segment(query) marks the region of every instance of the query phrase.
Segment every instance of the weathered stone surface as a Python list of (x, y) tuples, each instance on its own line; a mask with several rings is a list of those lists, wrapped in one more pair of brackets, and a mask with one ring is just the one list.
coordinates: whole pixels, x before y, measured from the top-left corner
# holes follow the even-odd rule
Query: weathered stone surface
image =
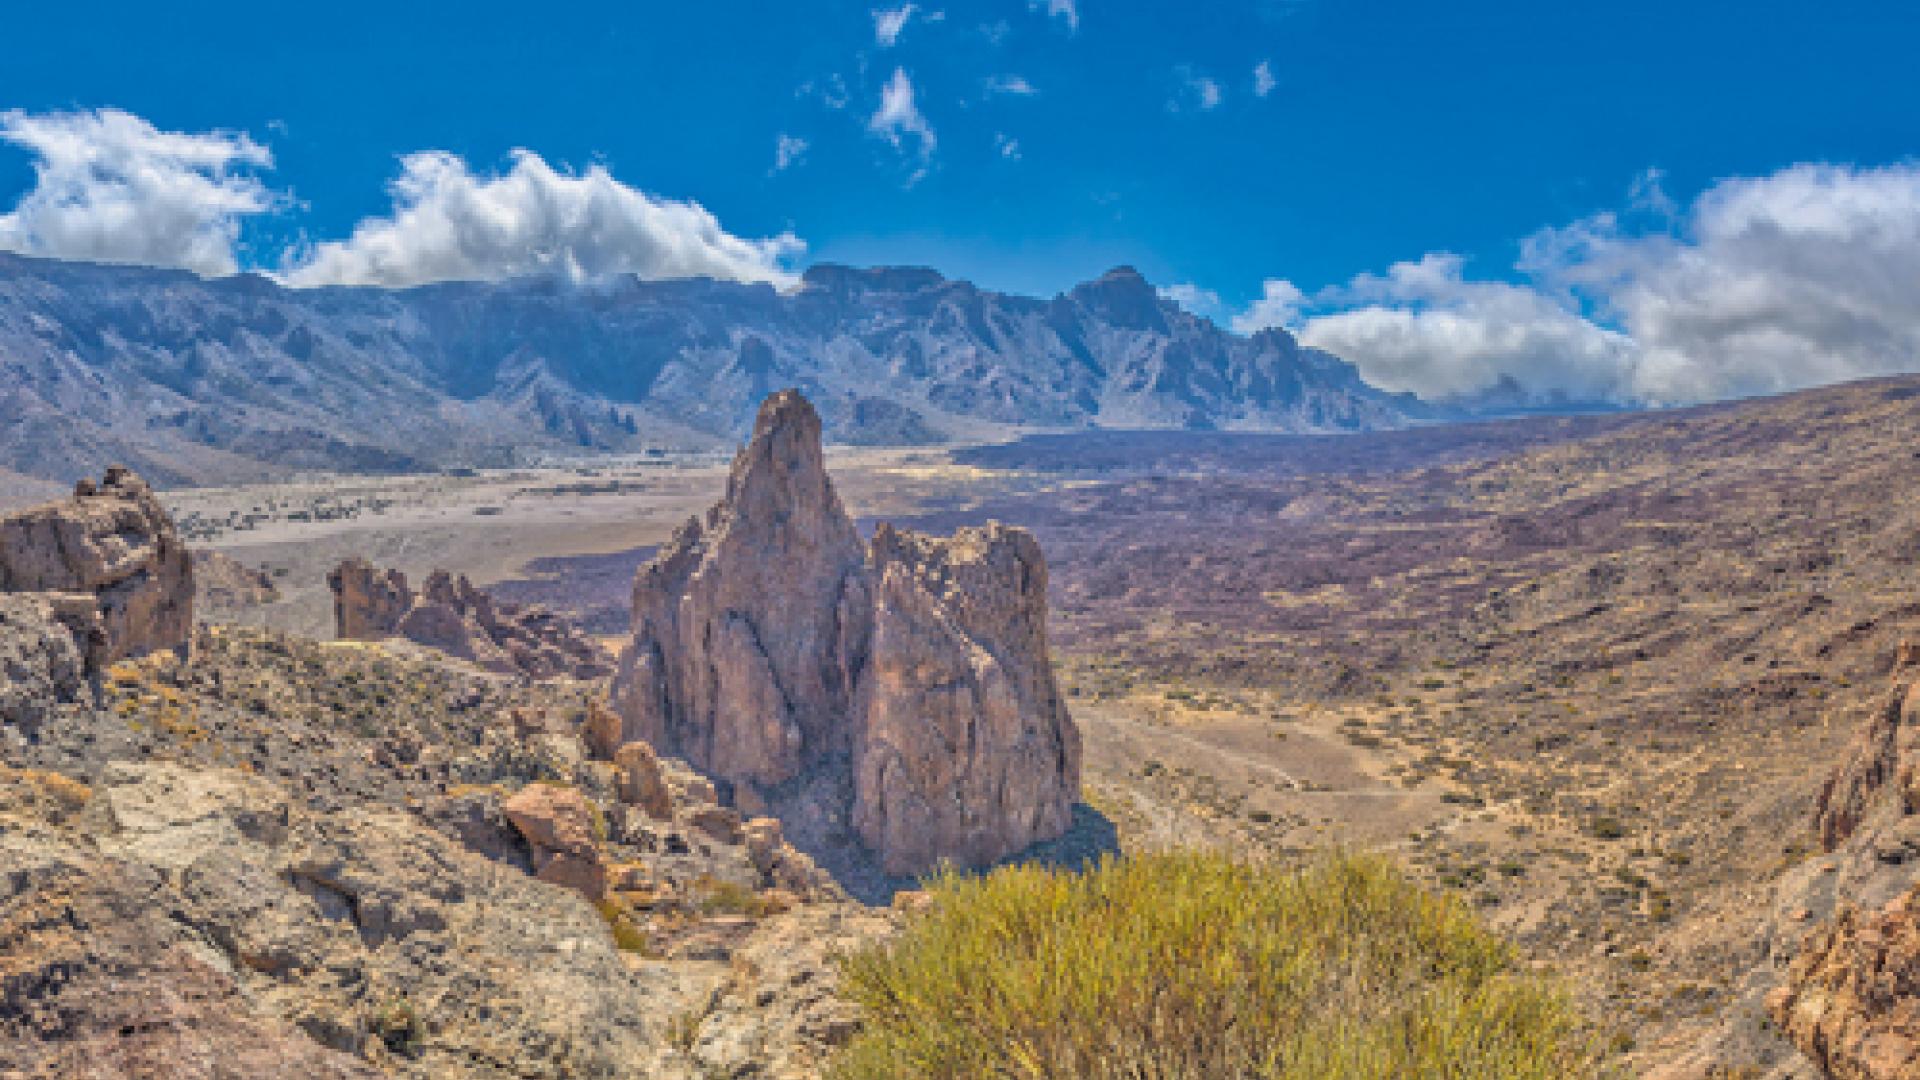
[(79, 701), (85, 696), (88, 652), (83, 636), (87, 624), (83, 623), (81, 636), (59, 615), (52, 596), (45, 594), (0, 594), (0, 725), (10, 725), (31, 733), (48, 714), (62, 705)]
[(273, 602), (279, 598), (279, 591), (271, 575), (260, 569), (245, 564), (218, 551), (201, 549), (193, 551), (191, 555), (197, 592), (196, 605), (205, 620), (207, 611), (234, 612)]
[(575, 889), (590, 900), (598, 900), (605, 894), (605, 867), (599, 846), (593, 808), (577, 789), (549, 784), (532, 784), (504, 803), (504, 814), (527, 841), (532, 850), (536, 876), (543, 881)]
[[(64, 828), (18, 799), (0, 803), (0, 1016), (0, 1060), (41, 1076), (626, 1076), (659, 1053), (666, 1018), (645, 1005), (678, 992), (672, 972), (634, 967), (616, 950), (599, 915), (577, 896), (471, 852), (401, 810), (368, 806), (323, 813), (300, 807), (271, 784), (238, 771), (167, 764), (116, 764), (108, 768), (86, 806)], [(0, 792), (19, 786), (19, 776), (5, 775)]]
[(621, 800), (644, 810), (653, 818), (663, 820), (669, 818), (672, 812), (671, 799), (658, 758), (646, 743), (632, 742), (621, 747), (614, 755), (614, 764), (617, 770), (616, 790)]
[(752, 440), (735, 460), (724, 501), (685, 525), (635, 580), (633, 639), (623, 652), (614, 698), (627, 723), (624, 735), (682, 755), (720, 779), (774, 786), (796, 777), (811, 756), (849, 749), (846, 718), (851, 686), (846, 644), (864, 634), (864, 627), (843, 625), (842, 595), (859, 580), (865, 548), (824, 471), (818, 415), (796, 392), (771, 397), (760, 412)]
[(635, 581), (633, 638), (623, 651), (613, 693), (621, 740), (639, 739), (687, 760), (722, 784), (724, 797), (748, 813), (770, 810), (787, 821), (797, 838), (853, 830), (889, 874), (919, 873), (944, 860), (986, 864), (1067, 829), (1080, 775), (1079, 737), (1052, 680), (1046, 644), (1046, 570), (1038, 545), (1025, 532), (996, 524), (945, 540), (882, 527), (871, 547), (862, 542), (826, 476), (817, 414), (796, 391), (771, 396), (761, 408), (752, 440), (735, 459), (725, 498), (703, 517), (687, 523)]
[[(848, 1012), (831, 998), (834, 956), (796, 917), (837, 912), (880, 932), (803, 854), (767, 835), (752, 848), (711, 836), (700, 821), (725, 819), (711, 782), (675, 759), (656, 762), (671, 800), (660, 818), (618, 800), (619, 764), (589, 758), (577, 724), (578, 688), (498, 679), (433, 658), (334, 648), (252, 629), (200, 627), (190, 660), (165, 653), (119, 665), (93, 688), (43, 596), (0, 595), (0, 653), (16, 613), (54, 648), (34, 659), (42, 684), (74, 690), (28, 738), (0, 728), (0, 1076), (256, 1077), (657, 1077), (687, 1080), (726, 1075), (811, 1076), (841, 1028), (806, 1018)], [(784, 981), (732, 984), (751, 975), (731, 960), (756, 948), (780, 956)], [(569, 804), (510, 821), (506, 805), (529, 787)], [(703, 1050), (695, 1054), (673, 1021), (698, 1015)], [(536, 877), (530, 833), (551, 857)], [(577, 880), (559, 871), (596, 863), (605, 869)], [(604, 881), (597, 911), (581, 893)]]
[(1076, 793), (1081, 745), (1048, 666), (1046, 634), (1046, 569), (1039, 547), (1028, 533), (996, 524), (942, 540), (880, 526), (872, 546), (875, 610), (868, 661), (855, 702), (854, 826), (868, 846), (882, 854), (889, 873), (917, 872), (945, 859), (979, 866), (1067, 830)]
[[(0, 518), (0, 592), (46, 593), (85, 597), (95, 614), (83, 645), (90, 668), (161, 649), (183, 649), (188, 643), (193, 621), (194, 581), (191, 559), (172, 522), (146, 484), (130, 470), (114, 466), (98, 484), (83, 480), (72, 498)], [(65, 602), (69, 619), (76, 614), (71, 601)]]
[(1791, 966), (1786, 984), (1768, 996), (1769, 1014), (1825, 1075), (1840, 1080), (1913, 1080), (1920, 1075), (1920, 890), (1915, 890), (1870, 914), (1850, 907), (1810, 937)]
[(401, 571), (376, 569), (364, 559), (348, 559), (327, 576), (334, 593), (336, 632), (343, 639), (366, 640), (401, 637), (493, 671), (542, 679), (563, 676), (586, 680), (610, 675), (614, 666), (604, 650), (573, 622), (543, 607), (500, 603), (462, 577), (436, 570), (416, 593)]
[(1832, 851), (1857, 831), (1880, 798), (1897, 803), (1902, 813), (1913, 814), (1920, 805), (1920, 695), (1920, 661), (1911, 645), (1903, 645), (1896, 663), (1894, 685), (1868, 725), (1855, 738), (1844, 761), (1833, 772), (1821, 793), (1815, 822), (1825, 850)]

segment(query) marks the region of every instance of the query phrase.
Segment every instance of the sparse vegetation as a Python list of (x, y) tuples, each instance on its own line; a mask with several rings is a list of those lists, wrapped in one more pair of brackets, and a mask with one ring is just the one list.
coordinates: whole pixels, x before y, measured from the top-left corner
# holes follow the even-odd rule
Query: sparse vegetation
[(839, 1080), (900, 1077), (1163, 1078), (1425, 1077), (1578, 1078), (1598, 1075), (1600, 1067), (1583, 1026), (1555, 986), (1517, 970), (1508, 947), (1480, 927), (1464, 903), (1423, 891), (1379, 857), (1332, 853), (1298, 869), (1240, 863), (1218, 854), (1184, 852), (1110, 859), (1084, 874), (1030, 866), (1003, 869), (980, 879), (947, 875), (932, 882), (930, 908), (896, 941), (849, 958), (842, 986), (866, 1010), (867, 1025), (836, 1065)]

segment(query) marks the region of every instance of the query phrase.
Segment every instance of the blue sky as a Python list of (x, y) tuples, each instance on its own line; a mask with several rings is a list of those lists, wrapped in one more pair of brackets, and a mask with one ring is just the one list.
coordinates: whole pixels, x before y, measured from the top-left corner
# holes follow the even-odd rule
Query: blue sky
[[(1472, 308), (1455, 285), (1518, 283), (1603, 332), (1633, 337), (1636, 372), (1650, 350), (1612, 295), (1597, 297), (1515, 265), (1525, 245), (1605, 213), (1665, 215), (1647, 229), (1695, 244), (1703, 197), (1733, 179), (1774, 177), (1800, 163), (1833, 163), (1847, 170), (1906, 169), (1920, 144), (1920, 95), (1911, 72), (1920, 48), (1920, 3), (1542, 3), (1243, 0), (1174, 5), (1091, 0), (917, 1), (888, 46), (883, 3), (511, 4), (475, 0), (459, 5), (17, 4), (0, 39), (0, 108), (25, 117), (121, 108), (163, 132), (241, 131), (272, 158), (246, 167), (271, 192), (270, 207), (237, 215), (240, 266), (278, 267), (289, 243), (344, 240), (358, 223), (390, 214), (402, 155), (443, 150), (481, 179), (512, 169), (511, 151), (524, 147), (563, 175), (602, 165), (621, 186), (704, 207), (732, 237), (795, 237), (778, 256), (794, 268), (816, 260), (924, 264), (998, 288), (1048, 294), (1125, 261), (1163, 285), (1190, 284), (1191, 305), (1244, 326), (1262, 294), (1281, 297), (1271, 320), (1304, 329), (1311, 318), (1375, 306), (1421, 313)], [(35, 188), (34, 152), (0, 145), (0, 210)], [(914, 111), (884, 120), (886, 89), (904, 77)], [(1771, 376), (1668, 397), (1719, 396), (1782, 384)], [(1540, 385), (1556, 393), (1622, 395), (1558, 375)], [(1485, 371), (1432, 388), (1434, 396), (1486, 388)], [(1383, 327), (1343, 325), (1347, 348), (1363, 348)], [(1395, 266), (1426, 266), (1442, 287), (1394, 277)], [(1577, 331), (1572, 349), (1607, 352), (1608, 340)]]

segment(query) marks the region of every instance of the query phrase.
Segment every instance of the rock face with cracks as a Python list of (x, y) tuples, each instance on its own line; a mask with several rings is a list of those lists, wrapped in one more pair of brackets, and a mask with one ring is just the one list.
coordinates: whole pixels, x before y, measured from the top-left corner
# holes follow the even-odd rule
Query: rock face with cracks
[(71, 498), (0, 518), (0, 592), (43, 594), (82, 646), (88, 667), (94, 670), (119, 659), (186, 646), (193, 624), (194, 580), (190, 556), (169, 518), (145, 482), (127, 468), (109, 468), (100, 482), (82, 481)]
[(723, 794), (748, 812), (771, 808), (799, 835), (852, 832), (890, 874), (920, 873), (945, 860), (980, 866), (1066, 831), (1079, 780), (1080, 740), (1050, 673), (1046, 635), (1046, 569), (1039, 547), (1026, 532), (996, 524), (942, 539), (882, 526), (872, 545), (863, 542), (824, 469), (819, 416), (799, 393), (787, 390), (763, 403), (750, 444), (736, 456), (724, 500), (680, 530), (635, 580), (633, 636), (623, 651), (613, 691), (619, 726), (605, 742), (639, 739), (686, 759), (721, 783)]

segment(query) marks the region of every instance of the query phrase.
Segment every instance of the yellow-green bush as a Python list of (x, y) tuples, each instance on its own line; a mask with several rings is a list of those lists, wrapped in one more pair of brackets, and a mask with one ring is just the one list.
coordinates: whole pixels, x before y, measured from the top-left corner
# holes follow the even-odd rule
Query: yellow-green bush
[(1083, 874), (1029, 866), (1002, 869), (980, 878), (947, 875), (930, 883), (931, 904), (899, 938), (847, 959), (842, 989), (864, 1008), (867, 1023), (835, 1065), (840, 1080), (892, 1078), (1030, 1078), (1034, 1080), (1226, 1080), (1237, 1078), (1408, 1080), (1579, 1080), (1599, 1073), (1584, 1026), (1557, 989), (1516, 969), (1509, 948), (1481, 927), (1461, 902), (1423, 891), (1378, 857), (1333, 853), (1299, 870), (1244, 864), (1219, 855), (1189, 852), (1110, 859)]

